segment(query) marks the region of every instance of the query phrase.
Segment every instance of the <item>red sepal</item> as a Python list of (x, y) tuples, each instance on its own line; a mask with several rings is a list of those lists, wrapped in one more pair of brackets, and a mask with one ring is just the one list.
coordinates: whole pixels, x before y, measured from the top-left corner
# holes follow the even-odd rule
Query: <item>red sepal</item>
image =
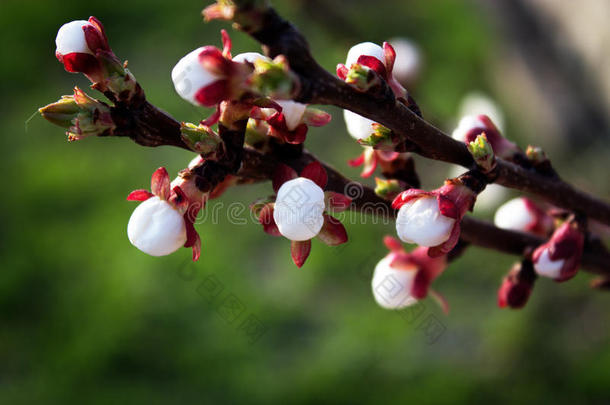
[(324, 222), (322, 227), (317, 237), (323, 242), (329, 246), (335, 246), (348, 242), (348, 237), (347, 233), (341, 222), (335, 218), (324, 213)]
[(108, 40), (103, 25), (100, 20), (93, 16), (89, 16), (91, 17), (87, 21), (94, 26), (98, 30), (100, 35), (101, 35), (104, 45), (103, 49), (109, 51), (110, 51), (110, 48), (108, 44)]
[(391, 74), (393, 70), (394, 63), (396, 58), (396, 53), (394, 49), (389, 42), (384, 42), (383, 45), (384, 54), (385, 58), (385, 65), (388, 73)]
[(448, 240), (437, 246), (431, 247), (428, 250), (428, 255), (432, 258), (440, 257), (450, 252), (454, 248), (457, 243), (459, 239), (461, 229), (459, 219), (457, 219), (453, 226), (451, 233)]
[(326, 187), (328, 178), (327, 173), (323, 166), (317, 161), (314, 161), (306, 166), (301, 172), (301, 177), (307, 178), (311, 180), (319, 186), (319, 187), (323, 189)]
[(168, 200), (170, 196), (170, 183), (171, 183), (168, 172), (164, 167), (159, 167), (153, 174), (151, 180), (151, 189), (152, 193), (158, 197), (163, 200)]
[(286, 131), (283, 135), (284, 140), (288, 143), (293, 144), (301, 144), (305, 141), (307, 132), (308, 132), (308, 128), (306, 124), (300, 124), (292, 131)]
[(144, 201), (154, 196), (155, 195), (151, 193), (147, 190), (142, 189), (138, 189), (131, 192), (127, 197), (127, 201)]
[(99, 50), (110, 51), (104, 38), (99, 30), (95, 27), (91, 25), (83, 25), (82, 30), (83, 28), (86, 43), (90, 50), (95, 53)]
[(343, 64), (338, 64), (336, 68), (336, 73), (339, 78), (344, 81), (346, 78), (349, 71), (347, 67)]
[(295, 170), (288, 166), (284, 164), (279, 164), (274, 174), (272, 181), (272, 185), (273, 189), (276, 194), (281, 186), (286, 182), (293, 179), (297, 178), (298, 176)]
[(228, 97), (229, 91), (229, 85), (228, 80), (224, 79), (220, 79), (215, 81), (208, 85), (203, 87), (196, 92), (194, 97), (197, 102), (202, 105), (208, 107), (212, 107), (219, 103), (223, 100)]
[(384, 79), (387, 77), (387, 71), (385, 66), (380, 60), (375, 57), (367, 55), (361, 55), (356, 62), (359, 64), (365, 66), (373, 70)]
[(199, 260), (201, 252), (201, 240), (198, 233), (197, 233), (192, 222), (188, 220), (185, 215), (185, 221), (187, 236), (187, 240), (183, 247), (192, 248), (193, 256), (193, 261)]
[(449, 218), (458, 219), (460, 215), (459, 211), (456, 205), (453, 201), (448, 198), (444, 196), (439, 194), (437, 197), (438, 204), (440, 213), (444, 216)]
[(352, 199), (342, 194), (331, 191), (327, 191), (325, 194), (326, 206), (329, 211), (336, 212), (341, 212), (349, 208), (352, 201)]
[(392, 208), (397, 209), (401, 208), (405, 204), (413, 199), (432, 195), (432, 193), (424, 190), (418, 189), (410, 189), (402, 192), (393, 200), (392, 204)]
[(200, 121), (200, 124), (209, 127), (215, 124), (219, 121), (221, 114), (220, 104), (217, 104), (214, 113), (204, 120)]
[(223, 48), (222, 53), (224, 57), (231, 59), (231, 53), (230, 53), (232, 46), (232, 42), (230, 38), (230, 37), (225, 29), (221, 29), (221, 33)]
[(231, 71), (233, 62), (226, 58), (220, 50), (213, 46), (205, 46), (199, 54), (198, 58), (200, 63), (204, 69), (212, 73), (220, 76), (224, 76), (228, 75)]
[(259, 214), (258, 220), (263, 226), (264, 232), (265, 232), (273, 236), (282, 236), (278, 228), (273, 216), (274, 208), (274, 203), (268, 203), (262, 208)]
[(63, 64), (66, 71), (73, 73), (83, 73), (88, 75), (96, 72), (100, 68), (97, 59), (93, 55), (85, 53), (70, 53), (63, 55), (57, 52), (56, 55), (57, 59)]
[(303, 265), (310, 253), (311, 249), (311, 239), (306, 241), (291, 241), (291, 256), (294, 262), (299, 268)]
[(350, 167), (357, 167), (363, 164), (365, 159), (364, 154), (362, 154), (356, 158), (348, 160), (348, 162), (347, 162)]
[(399, 240), (391, 236), (387, 235), (383, 238), (383, 242), (388, 249), (392, 252), (404, 252), (403, 246)]

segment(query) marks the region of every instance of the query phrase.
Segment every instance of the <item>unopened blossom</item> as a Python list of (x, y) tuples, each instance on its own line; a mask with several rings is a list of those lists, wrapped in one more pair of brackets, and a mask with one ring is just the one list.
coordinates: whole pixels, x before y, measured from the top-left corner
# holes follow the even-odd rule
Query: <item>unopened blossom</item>
[(323, 214), (325, 206), (324, 203), (324, 191), (309, 178), (299, 177), (288, 181), (283, 184), (278, 191), (275, 203), (275, 207), (273, 216), (280, 233), (285, 237), (294, 241), (303, 241), (308, 240), (316, 236), (321, 229), (324, 221)]
[(457, 140), (468, 144), (476, 140), (477, 136), (484, 133), (496, 156), (510, 160), (514, 159), (516, 154), (522, 154), (521, 149), (515, 144), (504, 137), (488, 116), (484, 115), (469, 115), (462, 117), (456, 129), (452, 132), (452, 137)]
[(576, 275), (582, 255), (584, 242), (584, 234), (576, 221), (568, 220), (555, 230), (549, 241), (537, 248), (532, 255), (535, 270), (538, 275), (551, 278), (559, 282), (568, 280)]
[(396, 230), (399, 237), (403, 242), (420, 244), (418, 245), (432, 248), (428, 251), (432, 255), (441, 255), (449, 252), (457, 243), (460, 232), (460, 222), (465, 213), (472, 208), (477, 194), (458, 179), (447, 180), (443, 186), (433, 191), (428, 191), (416, 189), (409, 189), (399, 194), (392, 203), (392, 207), (399, 210), (396, 221)]
[[(390, 249), (390, 253), (386, 256), (376, 265), (371, 284), (373, 295), (377, 304), (386, 309), (400, 309), (414, 304), (427, 296), (430, 291), (430, 284), (445, 270), (447, 263), (446, 255), (433, 258), (428, 255), (428, 248), (420, 247), (408, 253), (403, 249), (399, 241), (388, 236), (384, 238), (385, 245)], [(436, 293), (434, 298), (440, 298), (444, 311), (448, 310), (446, 302)]]
[[(486, 186), (484, 190), (477, 195), (476, 203), (474, 207), (474, 213), (483, 212), (492, 212), (498, 208), (507, 198), (509, 195), (508, 189), (495, 183), (491, 183)], [(465, 172), (465, 170), (462, 166), (456, 165), (452, 165), (447, 176), (451, 178), (457, 177)]]
[(494, 222), (499, 228), (539, 234), (545, 236), (553, 229), (553, 219), (533, 201), (524, 197), (519, 197), (508, 201), (498, 208), (494, 217)]
[(134, 211), (129, 221), (127, 231), (128, 237), (131, 243), (143, 252), (153, 256), (164, 256), (172, 253), (184, 245), (187, 239), (185, 222), (182, 215), (171, 204), (166, 201), (154, 196), (141, 203)]
[(201, 249), (201, 242), (198, 234), (194, 228), (193, 224), (197, 214), (203, 207), (205, 201), (203, 194), (196, 187), (190, 169), (181, 172), (180, 176), (170, 183), (169, 176), (165, 168), (160, 168), (152, 175), (151, 186), (151, 192), (144, 190), (135, 190), (127, 196), (127, 201), (138, 201), (142, 202), (134, 211), (129, 221), (127, 229), (128, 237), (131, 243), (143, 252), (153, 256), (164, 256), (172, 253), (182, 246), (192, 248), (193, 252), (193, 260), (198, 260)]
[(311, 250), (311, 239), (316, 237), (329, 246), (338, 245), (347, 242), (347, 234), (342, 224), (335, 218), (329, 215), (328, 212), (339, 212), (348, 208), (352, 200), (341, 194), (323, 190), (327, 182), (327, 173), (319, 162), (312, 162), (301, 171), (300, 176), (288, 166), (280, 165), (273, 180), (273, 187), (276, 193), (275, 202), (271, 202), (253, 205), (253, 209), (257, 215), (266, 233), (276, 236), (284, 236), (291, 241), (291, 255), (294, 262), (299, 268), (303, 265)]
[(110, 53), (111, 52), (102, 24), (94, 17), (90, 17), (89, 20), (78, 20), (67, 23), (60, 27), (55, 40), (56, 44), (56, 56), (63, 65), (66, 70), (70, 72), (80, 72), (86, 74), (95, 81), (99, 81), (102, 68), (98, 59), (97, 54), (100, 52)]
[(246, 90), (245, 80), (252, 71), (252, 67), (247, 67), (242, 63), (237, 63), (232, 60), (230, 52), (231, 46), (231, 41), (226, 31), (222, 30), (223, 51), (213, 46), (206, 46), (195, 49), (179, 60), (172, 70), (171, 75), (176, 92), (184, 99), (196, 105), (213, 106), (224, 100), (239, 99)]
[(527, 259), (521, 262), (516, 264), (504, 278), (498, 292), (498, 306), (501, 308), (507, 307), (515, 309), (521, 308), (525, 306), (532, 292), (536, 278), (537, 277), (531, 261)]

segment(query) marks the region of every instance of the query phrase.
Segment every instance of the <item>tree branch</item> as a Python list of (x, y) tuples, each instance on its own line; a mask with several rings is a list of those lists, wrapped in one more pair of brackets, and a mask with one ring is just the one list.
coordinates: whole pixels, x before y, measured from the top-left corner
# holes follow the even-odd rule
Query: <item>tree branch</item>
[[(246, 32), (263, 44), (267, 53), (272, 57), (282, 54), (286, 56), (292, 69), (300, 77), (300, 89), (294, 100), (306, 103), (321, 104), (330, 104), (353, 111), (389, 128), (401, 137), (403, 141), (396, 147), (398, 151), (412, 151), (428, 158), (453, 163), (472, 169), (475, 164), (465, 145), (455, 140), (419, 117), (396, 99), (387, 86), (381, 91), (362, 93), (333, 76), (321, 67), (312, 56), (305, 38), (288, 22), (280, 17), (272, 7), (257, 11), (258, 23), (240, 27)], [(501, 159), (497, 159), (497, 166), (488, 176), (489, 181), (535, 195), (558, 207), (582, 214), (610, 226), (610, 205), (599, 199), (574, 187), (558, 178), (545, 176)], [(246, 8), (240, 11), (247, 14), (250, 9)]]
[[(119, 122), (115, 134), (121, 136), (128, 136), (140, 145), (151, 146), (171, 145), (188, 149), (180, 140), (180, 123), (148, 102), (145, 108), (132, 109), (125, 105), (113, 107), (113, 116), (132, 117)], [(545, 242), (542, 238), (530, 234), (500, 229), (487, 222), (470, 217), (464, 217), (461, 224), (461, 236), (463, 240), (472, 244), (510, 254), (521, 255), (529, 248), (534, 248)], [(289, 165), (298, 172), (311, 162), (320, 160), (306, 150), (297, 149), (288, 154), (284, 149), (271, 154), (264, 154), (249, 147), (244, 147), (242, 164), (237, 174), (246, 183), (267, 181), (272, 179), (279, 164), (283, 163)], [(381, 216), (390, 219), (395, 217), (396, 211), (391, 208), (390, 202), (376, 195), (373, 189), (358, 182), (350, 180), (328, 164), (321, 162), (328, 173), (328, 190), (348, 194), (354, 197), (351, 209), (367, 214)], [(610, 252), (597, 240), (587, 241), (582, 259), (582, 266), (589, 272), (604, 275), (610, 275)]]

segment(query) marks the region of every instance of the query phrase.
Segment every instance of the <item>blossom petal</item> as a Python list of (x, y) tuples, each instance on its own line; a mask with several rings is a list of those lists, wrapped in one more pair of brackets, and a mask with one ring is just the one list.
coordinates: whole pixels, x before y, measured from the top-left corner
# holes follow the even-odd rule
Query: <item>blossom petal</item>
[(316, 183), (319, 187), (323, 189), (326, 187), (328, 179), (327, 173), (323, 166), (317, 161), (308, 164), (301, 172), (301, 176), (309, 179)]
[(144, 201), (154, 196), (154, 195), (147, 190), (142, 189), (138, 189), (131, 192), (127, 197), (127, 201)]
[(303, 265), (310, 253), (311, 249), (311, 240), (307, 240), (305, 241), (291, 241), (291, 256), (294, 262), (299, 268)]

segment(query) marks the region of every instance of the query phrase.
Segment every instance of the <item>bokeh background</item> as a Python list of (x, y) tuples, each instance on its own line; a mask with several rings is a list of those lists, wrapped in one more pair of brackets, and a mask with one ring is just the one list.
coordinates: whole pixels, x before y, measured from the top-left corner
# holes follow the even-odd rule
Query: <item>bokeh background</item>
[[(104, 22), (115, 54), (126, 60), (151, 101), (180, 120), (196, 122), (208, 113), (181, 100), (175, 93), (169, 76), (174, 63), (190, 50), (205, 44), (220, 45), (219, 30), (228, 24), (202, 22), (200, 12), (207, 2), (142, 0), (87, 2), (68, 0), (3, 0), (0, 4), (0, 95), (0, 160), (5, 190), (0, 203), (0, 404), (308, 403), (476, 403), (607, 403), (610, 399), (610, 296), (589, 289), (590, 275), (583, 273), (564, 285), (540, 279), (527, 308), (516, 312), (496, 307), (496, 288), (515, 258), (471, 247), (435, 284), (451, 303), (451, 314), (446, 317), (430, 299), (411, 311), (393, 312), (378, 308), (369, 289), (374, 264), (386, 253), (380, 237), (393, 233), (393, 226), (358, 217), (347, 225), (351, 242), (336, 250), (315, 242), (310, 258), (301, 270), (291, 264), (287, 240), (269, 237), (231, 202), (247, 203), (272, 192), (269, 183), (232, 189), (208, 207), (218, 213), (196, 225), (203, 239), (203, 258), (193, 265), (187, 248), (163, 259), (146, 256), (128, 243), (125, 226), (135, 205), (124, 200), (129, 191), (148, 186), (151, 173), (161, 165), (176, 174), (194, 155), (168, 146), (149, 150), (124, 139), (90, 139), (68, 145), (62, 131), (36, 116), (37, 108), (70, 93), (75, 84), (87, 89), (86, 80), (65, 72), (54, 56), (56, 29), (65, 22), (94, 15)], [(603, 197), (608, 197), (608, 127), (610, 38), (608, 1), (536, 1), (492, 2), (441, 0), (431, 1), (274, 1), (274, 5), (306, 34), (315, 55), (328, 70), (343, 60), (350, 45), (366, 40), (378, 42), (401, 35), (418, 43), (423, 60), (421, 75), (410, 87), (426, 118), (449, 132), (455, 127), (465, 95), (476, 92), (495, 100), (505, 118), (505, 135), (523, 145), (533, 143), (545, 147), (563, 177)], [(346, 133), (339, 109), (323, 107), (336, 117), (328, 127), (310, 130), (307, 147), (355, 179), (359, 172), (345, 163), (361, 151)], [(448, 166), (417, 160), (425, 187), (435, 187), (449, 172)], [(235, 53), (259, 48), (243, 34), (231, 30)], [(489, 218), (493, 213), (483, 207), (475, 214)]]

